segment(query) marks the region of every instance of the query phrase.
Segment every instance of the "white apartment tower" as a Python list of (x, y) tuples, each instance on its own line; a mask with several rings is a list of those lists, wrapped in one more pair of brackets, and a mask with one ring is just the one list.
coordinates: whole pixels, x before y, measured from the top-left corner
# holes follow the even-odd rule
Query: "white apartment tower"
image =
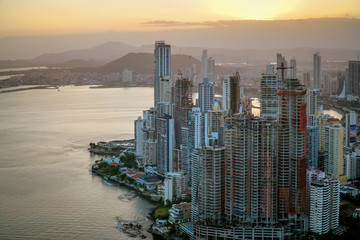
[(310, 231), (321, 235), (326, 233), (338, 227), (339, 225), (340, 191), (340, 181), (334, 178), (323, 178), (322, 180), (311, 182), (310, 203)]
[(157, 108), (157, 105), (160, 100), (161, 91), (160, 82), (161, 78), (168, 76), (170, 77), (171, 73), (171, 49), (170, 45), (166, 44), (165, 45), (165, 41), (156, 41), (155, 43), (154, 56), (154, 107)]

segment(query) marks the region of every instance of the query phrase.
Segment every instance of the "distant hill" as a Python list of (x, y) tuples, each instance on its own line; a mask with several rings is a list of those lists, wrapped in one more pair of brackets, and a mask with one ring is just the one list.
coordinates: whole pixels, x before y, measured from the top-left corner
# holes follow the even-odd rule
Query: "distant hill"
[(56, 53), (43, 54), (37, 57), (31, 59), (23, 60), (4, 60), (0, 61), (0, 68), (23, 67), (37, 66), (62, 67), (71, 67), (70, 65), (72, 63), (76, 64), (72, 67), (86, 67), (100, 66), (110, 61), (118, 58), (130, 52), (136, 51), (136, 47), (119, 42), (107, 42), (100, 45), (85, 49), (79, 49)]
[[(154, 70), (154, 55), (151, 53), (130, 53), (118, 59), (108, 63), (98, 69), (99, 72), (105, 73), (118, 72), (122, 72), (126, 68), (135, 72), (136, 73), (146, 73), (151, 74)], [(199, 70), (201, 62), (197, 59), (188, 55), (176, 54), (171, 55), (171, 64), (172, 68), (171, 71), (177, 74), (178, 68), (183, 69), (186, 67), (190, 67), (195, 63)]]

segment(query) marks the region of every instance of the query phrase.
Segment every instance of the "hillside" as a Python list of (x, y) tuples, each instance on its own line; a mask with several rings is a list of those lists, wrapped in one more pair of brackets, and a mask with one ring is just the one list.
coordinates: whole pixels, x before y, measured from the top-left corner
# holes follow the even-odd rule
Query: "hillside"
[[(108, 63), (98, 69), (99, 72), (105, 73), (118, 72), (122, 72), (126, 68), (135, 72), (136, 73), (145, 73), (149, 74), (153, 73), (154, 69), (154, 57), (152, 53), (130, 53), (114, 61)], [(183, 69), (191, 66), (194, 64), (196, 64), (197, 69), (200, 69), (200, 61), (197, 59), (187, 55), (177, 54), (173, 54), (171, 60), (172, 60), (171, 64), (172, 68), (171, 71), (175, 73), (178, 71), (178, 68)]]

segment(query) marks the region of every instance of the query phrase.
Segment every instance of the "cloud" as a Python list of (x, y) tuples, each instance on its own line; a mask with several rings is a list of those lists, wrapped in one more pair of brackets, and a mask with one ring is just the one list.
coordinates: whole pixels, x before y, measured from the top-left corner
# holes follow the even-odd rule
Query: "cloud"
[(191, 22), (172, 21), (160, 20), (154, 20), (156, 21), (151, 21), (142, 23), (142, 24), (155, 26), (158, 27), (172, 27), (181, 26), (186, 27), (190, 26), (199, 27), (207, 27), (224, 26), (228, 26), (235, 21), (229, 20), (211, 21)]

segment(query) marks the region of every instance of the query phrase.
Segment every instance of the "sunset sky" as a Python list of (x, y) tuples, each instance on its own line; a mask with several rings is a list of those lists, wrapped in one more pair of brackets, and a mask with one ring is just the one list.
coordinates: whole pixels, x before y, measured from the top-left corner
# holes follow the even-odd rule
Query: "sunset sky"
[(255, 20), (299, 19), (310, 18), (360, 18), (360, 0), (354, 0), (165, 0), (63, 0), (59, 1), (51, 0), (0, 0), (0, 37), (31, 35), (49, 35), (75, 33), (84, 33), (114, 31), (148, 31), (179, 28), (192, 28), (202, 26), (203, 22), (209, 21), (250, 19)]

